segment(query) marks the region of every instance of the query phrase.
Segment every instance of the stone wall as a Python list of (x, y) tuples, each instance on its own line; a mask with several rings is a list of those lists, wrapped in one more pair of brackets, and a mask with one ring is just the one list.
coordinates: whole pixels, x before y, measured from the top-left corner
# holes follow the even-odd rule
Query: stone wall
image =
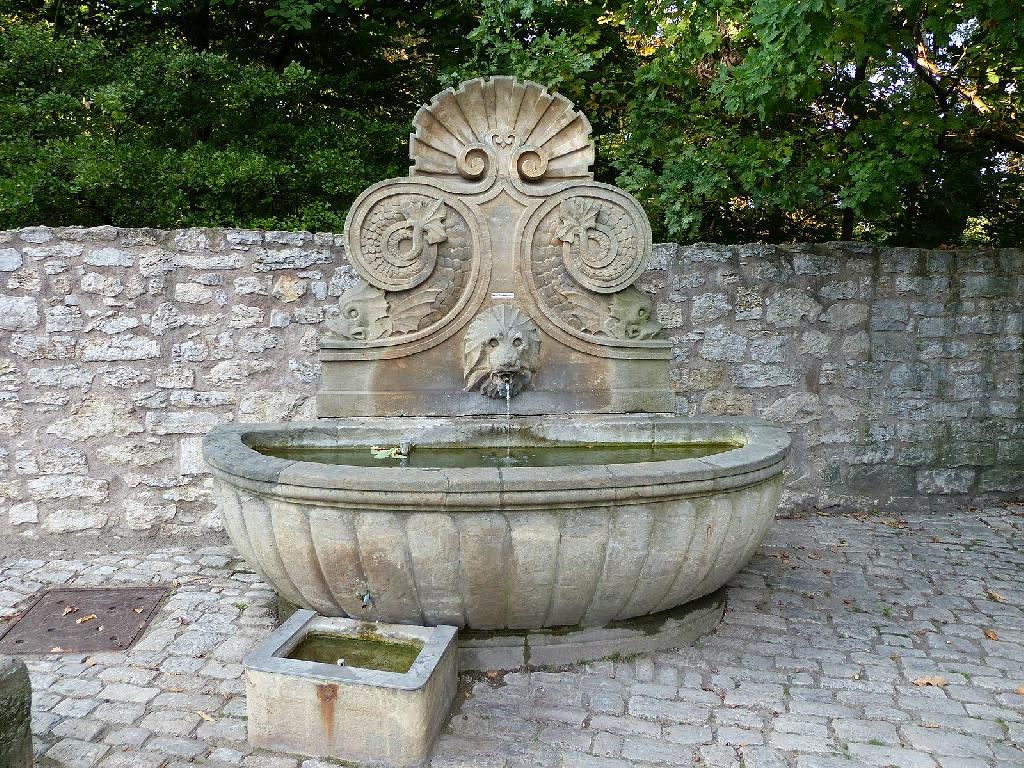
[[(0, 532), (59, 534), (82, 531), (200, 533), (220, 529), (201, 457), (201, 436), (217, 422), (310, 419), (319, 375), (315, 349), (324, 320), (354, 278), (337, 235), (223, 230), (154, 231), (103, 227), (91, 229), (25, 229), (0, 235)], [(1020, 251), (930, 251), (833, 244), (788, 246), (656, 245), (654, 263), (638, 284), (657, 297), (657, 313), (676, 349), (673, 377), (680, 413), (755, 414), (790, 426), (795, 441), (786, 503), (906, 507), (964, 501), (979, 494), (1013, 495), (1024, 491), (1024, 430), (1021, 383), (1024, 360), (1024, 254)]]

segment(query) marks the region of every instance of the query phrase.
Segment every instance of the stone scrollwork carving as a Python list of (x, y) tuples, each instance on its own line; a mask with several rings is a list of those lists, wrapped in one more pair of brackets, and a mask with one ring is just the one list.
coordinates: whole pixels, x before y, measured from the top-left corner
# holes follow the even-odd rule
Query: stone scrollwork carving
[[(348, 259), (360, 280), (343, 295), (320, 344), (327, 392), (319, 400), (330, 413), (367, 408), (354, 388), (387, 383), (386, 406), (407, 413), (451, 411), (463, 407), (474, 413), (500, 411), (504, 405), (486, 401), (531, 390), (515, 404), (520, 412), (546, 408), (550, 391), (570, 391), (574, 409), (584, 403), (603, 408), (668, 406), (661, 393), (636, 394), (624, 372), (637, 367), (647, 377), (651, 362), (671, 359), (671, 348), (654, 317), (651, 299), (633, 285), (652, 256), (651, 227), (639, 202), (623, 189), (593, 181), (594, 148), (589, 120), (566, 99), (536, 83), (498, 76), (474, 79), (439, 94), (417, 112), (409, 145), (410, 175), (373, 184), (356, 199), (346, 218), (344, 240)], [(409, 357), (407, 366), (390, 369), (385, 361)], [(537, 377), (543, 337), (546, 376)], [(452, 393), (460, 388), (484, 398)]]
[(438, 245), (447, 239), (446, 220), (447, 210), (443, 200), (407, 193), (385, 198), (364, 216), (360, 248), (352, 254), (353, 262), (369, 283), (383, 289), (395, 291), (411, 289), (425, 281), (433, 270), (437, 259)]
[(464, 296), (473, 267), (473, 236), (465, 212), (461, 212), (437, 190), (417, 185), (411, 190), (398, 183), (388, 183), (356, 202), (345, 225), (349, 260), (362, 279), (339, 299), (339, 315), (330, 322), (329, 339), (389, 344), (397, 337), (424, 331), (456, 310), (460, 298)]
[(503, 398), (517, 395), (531, 382), (539, 365), (540, 337), (537, 327), (527, 315), (509, 304), (499, 304), (480, 313), (467, 328), (463, 344), (465, 391), (475, 391), (492, 398)]
[(557, 223), (555, 237), (561, 246), (562, 260), (570, 275), (584, 288), (599, 293), (614, 293), (630, 285), (639, 273), (646, 259), (639, 244), (635, 226), (629, 212), (612, 201), (575, 195), (562, 201), (556, 213)]
[(411, 136), (410, 157), (414, 161), (409, 173), (414, 177), (459, 178), (472, 182), (487, 177), (509, 177), (529, 183), (591, 178), (590, 165), (595, 161), (590, 122), (567, 99), (534, 82), (519, 82), (515, 78), (497, 76), (488, 80), (478, 79), (463, 83), (458, 90), (449, 89), (439, 94), (414, 117), (415, 133)]
[(526, 250), (540, 307), (555, 324), (596, 340), (638, 342), (656, 339), (662, 327), (652, 318), (652, 301), (631, 284), (646, 266), (650, 252), (648, 228), (641, 214), (620, 191), (581, 185), (560, 195), (539, 210), (527, 232)]

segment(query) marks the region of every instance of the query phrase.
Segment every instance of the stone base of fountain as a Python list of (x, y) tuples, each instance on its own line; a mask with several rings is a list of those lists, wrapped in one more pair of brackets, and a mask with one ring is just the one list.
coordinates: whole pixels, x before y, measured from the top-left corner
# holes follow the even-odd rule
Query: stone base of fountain
[[(456, 628), (449, 626), (428, 627), (362, 622), (350, 619), (321, 617), (311, 610), (298, 610), (245, 658), (249, 743), (254, 747), (342, 760), (365, 766), (393, 768), (426, 764), (434, 741), (447, 717), (457, 686)], [(406, 673), (292, 658), (302, 642), (315, 634), (345, 636), (357, 641), (371, 637), (423, 645)]]
[[(615, 659), (690, 646), (714, 630), (722, 618), (726, 606), (725, 587), (711, 594), (677, 607), (650, 615), (613, 622), (601, 627), (569, 626), (522, 630), (460, 631), (457, 638), (459, 672), (531, 669), (558, 667), (602, 660)], [(282, 624), (301, 609), (279, 594), (276, 602), (278, 621)]]
[(561, 627), (525, 630), (459, 632), (458, 653), (460, 671), (510, 670), (528, 668), (558, 667), (600, 660), (614, 660), (639, 654), (668, 650), (691, 645), (714, 629), (722, 618), (725, 608), (724, 588), (712, 594), (681, 606), (652, 615), (614, 622), (602, 627)]

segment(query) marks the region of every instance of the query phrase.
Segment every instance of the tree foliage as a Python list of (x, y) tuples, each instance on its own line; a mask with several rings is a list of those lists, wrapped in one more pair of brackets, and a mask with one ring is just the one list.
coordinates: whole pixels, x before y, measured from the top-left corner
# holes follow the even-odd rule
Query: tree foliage
[(642, 199), (659, 238), (729, 242), (851, 238), (910, 245), (1024, 243), (1024, 132), (1020, 83), (1024, 60), (1024, 18), (1005, 0), (962, 0), (957, 4), (912, 0), (675, 0), (432, 0), (109, 0), (68, 6), (60, 0), (0, 0), (0, 115), (0, 225), (109, 223), (140, 226), (218, 225), (339, 229), (350, 201), (366, 184), (403, 171), (410, 116), (438, 88), (471, 76), (509, 72), (550, 85), (578, 103), (595, 125), (599, 179), (620, 184)]

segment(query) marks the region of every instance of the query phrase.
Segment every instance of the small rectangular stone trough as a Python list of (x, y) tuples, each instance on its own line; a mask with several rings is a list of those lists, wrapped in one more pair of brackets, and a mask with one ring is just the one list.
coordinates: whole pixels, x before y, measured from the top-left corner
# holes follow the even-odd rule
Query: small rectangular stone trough
[[(428, 627), (367, 622), (344, 618), (327, 618), (308, 610), (298, 610), (245, 658), (249, 743), (255, 747), (351, 761), (366, 766), (396, 767), (424, 765), (428, 759), (433, 742), (444, 722), (456, 691), (458, 664), (455, 626)], [(294, 657), (319, 636), (340, 636), (351, 641), (388, 642), (422, 647), (407, 671), (399, 672), (353, 666), (359, 659), (346, 659), (345, 665)]]

